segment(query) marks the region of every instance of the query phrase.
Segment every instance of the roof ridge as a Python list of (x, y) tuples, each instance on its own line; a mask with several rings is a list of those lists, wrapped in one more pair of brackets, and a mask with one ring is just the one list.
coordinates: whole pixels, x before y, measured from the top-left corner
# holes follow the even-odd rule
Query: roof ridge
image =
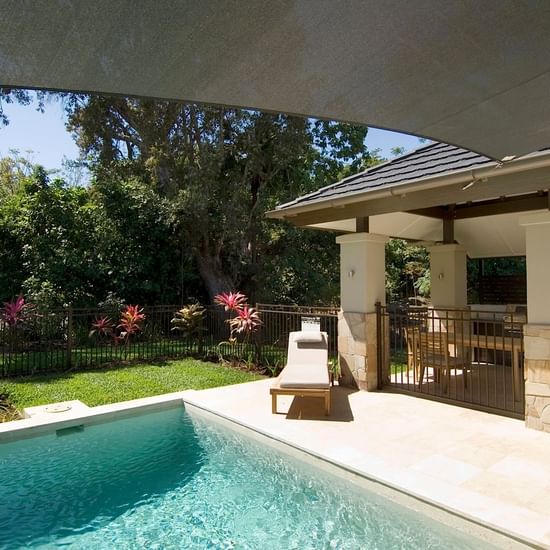
[[(419, 157), (413, 161), (406, 163), (401, 167), (402, 173), (406, 173), (422, 169), (426, 165), (432, 162), (433, 164), (433, 157)], [(458, 151), (448, 151), (450, 152), (440, 153), (437, 158), (439, 164), (448, 164), (453, 162), (458, 157), (464, 157), (465, 153)], [(487, 162), (489, 159), (480, 155), (473, 153), (471, 160), (479, 159), (480, 162)], [(376, 175), (383, 178), (388, 174), (392, 173), (391, 169), (383, 171)], [(368, 174), (364, 179), (365, 182), (372, 174)]]
[[(332, 196), (337, 197), (335, 196), (350, 195), (360, 192), (364, 192), (364, 189), (359, 188), (347, 187), (349, 188), (342, 189), (338, 188), (333, 194)], [(416, 179), (409, 177), (404, 177), (402, 181), (394, 182), (390, 182), (391, 187), (397, 187), (404, 183), (408, 183), (412, 179)], [(497, 162), (487, 158), (488, 159), (480, 160), (474, 164), (469, 167), (483, 165), (490, 163), (495, 163)], [(375, 185), (371, 185), (369, 189), (383, 188), (389, 184), (383, 181)], [(441, 172), (430, 172), (423, 176), (423, 178), (427, 177), (431, 177)], [(407, 173), (414, 173), (414, 170)], [(444, 163), (444, 165), (451, 164), (449, 163)], [(404, 175), (406, 176), (406, 172)]]
[[(413, 160), (409, 158), (410, 162), (405, 165), (417, 168), (432, 161), (435, 156), (429, 156), (419, 155)], [(466, 154), (464, 152), (452, 150), (447, 151), (443, 151), (439, 153), (437, 158), (443, 159), (450, 159), (459, 156), (463, 156)], [(392, 167), (384, 167), (384, 170), (379, 170), (381, 177), (384, 172), (391, 172)], [(485, 159), (485, 157), (482, 157), (476, 153), (471, 154), (475, 156), (472, 158), (479, 157)], [(370, 176), (370, 174), (362, 174), (365, 175)]]

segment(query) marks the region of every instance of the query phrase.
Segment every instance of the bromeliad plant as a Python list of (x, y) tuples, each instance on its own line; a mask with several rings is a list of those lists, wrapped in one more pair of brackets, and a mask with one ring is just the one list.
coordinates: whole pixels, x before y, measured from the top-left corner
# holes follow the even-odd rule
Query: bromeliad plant
[(26, 301), (22, 295), (11, 301), (5, 302), (0, 310), (0, 319), (7, 330), (2, 331), (5, 340), (9, 345), (12, 353), (22, 341), (22, 333), (26, 324), (30, 319), (34, 312), (34, 306)]
[(170, 330), (181, 332), (185, 338), (192, 339), (197, 339), (198, 343), (198, 350), (199, 354), (202, 353), (202, 336), (205, 329), (204, 326), (205, 308), (198, 303), (188, 304), (174, 314), (174, 318), (171, 319), (172, 329)]
[(115, 344), (123, 342), (128, 346), (132, 337), (143, 330), (143, 323), (146, 317), (142, 309), (137, 305), (133, 306), (129, 305), (122, 311), (119, 323), (116, 327), (111, 319), (107, 316), (99, 317), (92, 323), (92, 327), (89, 333), (90, 338), (96, 337), (101, 341), (107, 341), (112, 338)]
[(22, 324), (27, 320), (32, 304), (26, 303), (24, 297), (21, 295), (13, 301), (4, 302), (2, 309), (0, 311), (0, 317), (8, 326), (13, 328)]
[[(232, 351), (232, 359), (236, 358), (240, 364), (241, 358), (238, 353), (238, 336), (242, 336), (245, 343), (249, 342), (251, 337), (260, 329), (263, 323), (257, 310), (247, 304), (247, 296), (239, 292), (219, 293), (214, 299), (215, 303), (223, 307), (225, 311), (229, 312), (233, 315), (226, 321), (230, 328), (230, 333), (228, 341), (219, 343), (217, 348), (222, 349), (222, 346), (229, 345)], [(256, 358), (259, 359), (259, 352), (257, 342), (256, 343)]]
[(128, 343), (131, 337), (143, 330), (143, 323), (146, 317), (146, 316), (143, 312), (143, 308), (141, 308), (137, 305), (133, 306), (129, 304), (122, 312), (120, 321), (117, 327), (120, 331), (119, 338)]
[(241, 307), (243, 308), (235, 310), (237, 315), (229, 320), (232, 335), (241, 334), (248, 338), (252, 334), (258, 331), (262, 324), (259, 314), (255, 309), (245, 304)]
[(230, 292), (228, 293), (223, 293), (219, 294), (214, 297), (214, 302), (219, 305), (224, 307), (225, 311), (239, 311), (245, 305), (247, 301), (247, 296), (239, 292)]
[(106, 339), (113, 336), (114, 332), (114, 326), (112, 320), (106, 316), (96, 318), (96, 319), (92, 324), (92, 328), (89, 333), (90, 338), (97, 336), (101, 339)]

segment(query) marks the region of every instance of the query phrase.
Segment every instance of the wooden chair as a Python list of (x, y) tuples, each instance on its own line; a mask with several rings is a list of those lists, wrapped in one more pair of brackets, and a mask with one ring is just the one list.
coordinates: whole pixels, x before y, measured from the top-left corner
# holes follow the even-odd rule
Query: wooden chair
[(413, 307), (408, 309), (406, 320), (406, 325), (404, 329), (407, 346), (408, 357), (407, 362), (408, 369), (414, 372), (415, 379), (421, 383), (420, 374), (420, 361), (419, 338), (419, 332), (427, 330), (428, 318), (428, 311), (426, 307)]
[(407, 346), (407, 366), (409, 371), (412, 369), (414, 373), (415, 379), (421, 383), (420, 377), (420, 359), (419, 334), (423, 329), (425, 332), (425, 327), (417, 326), (411, 326), (406, 328), (405, 329), (405, 334)]
[(470, 366), (469, 354), (451, 355), (449, 336), (447, 332), (432, 332), (419, 330), (415, 336), (419, 365), (418, 384), (421, 385), (427, 368), (431, 368), (434, 373), (434, 379), (436, 383), (442, 380), (443, 392), (447, 393), (452, 369), (457, 369), (462, 370), (464, 388), (467, 384), (465, 373)]

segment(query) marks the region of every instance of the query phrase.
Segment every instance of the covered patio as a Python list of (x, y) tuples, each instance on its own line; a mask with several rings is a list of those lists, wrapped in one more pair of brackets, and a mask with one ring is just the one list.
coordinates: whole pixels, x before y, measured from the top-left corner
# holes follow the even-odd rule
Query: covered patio
[[(547, 289), (550, 259), (546, 251), (550, 235), (548, 184), (550, 173), (550, 152), (536, 152), (503, 164), (455, 146), (435, 142), (281, 206), (268, 214), (273, 218), (284, 219), (298, 226), (337, 232), (341, 250), (341, 311), (339, 325), (339, 348), (342, 367), (347, 376), (345, 382), (367, 390), (378, 389), (386, 385), (444, 400), (457, 401), (476, 407), (503, 411), (526, 418), (528, 427), (550, 431), (550, 334), (545, 325), (550, 324), (550, 294)], [(391, 236), (427, 246), (430, 254), (431, 302), (429, 309), (398, 314), (385, 308), (385, 244)], [(467, 298), (467, 258), (507, 257), (525, 255), (527, 268), (526, 300), (513, 304), (469, 304)]]
[(377, 342), (375, 303), (384, 304), (384, 245), (387, 235), (436, 243), (432, 248), (432, 298), (435, 308), (465, 308), (465, 256), (482, 257), (499, 249), (502, 255), (528, 255), (528, 323), (524, 328), (526, 417), (528, 426), (550, 430), (550, 298), (546, 290), (548, 264), (546, 246), (550, 233), (547, 192), (550, 136), (549, 67), (544, 51), (548, 51), (550, 10), (545, 2), (487, 0), (482, 6), (473, 0), (445, 4), (431, 0), (410, 3), (378, 1), (340, 3), (268, 2), (182, 2), (160, 0), (153, 6), (137, 10), (131, 1), (68, 4), (59, 0), (49, 3), (5, 2), (0, 8), (5, 30), (0, 38), (3, 64), (0, 86), (8, 90), (27, 87), (41, 90), (80, 91), (207, 103), (319, 117), (398, 130), (463, 146), (468, 150), (438, 144), (425, 155), (416, 154), (417, 163), (409, 163), (410, 157), (381, 166), (280, 207), (272, 217), (287, 218), (298, 225), (342, 233), (342, 315), (339, 340), (343, 364), (359, 388), (376, 389), (384, 382), (380, 371), (383, 355)]

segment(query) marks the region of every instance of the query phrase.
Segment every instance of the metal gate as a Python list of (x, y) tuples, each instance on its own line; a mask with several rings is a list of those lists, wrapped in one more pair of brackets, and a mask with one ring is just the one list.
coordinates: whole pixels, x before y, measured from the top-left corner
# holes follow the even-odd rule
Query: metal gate
[(396, 305), (383, 306), (377, 303), (378, 372), (380, 386), (390, 389), (446, 402), (520, 418), (524, 417), (525, 405), (523, 366), (523, 333), (524, 315), (519, 313), (462, 308), (447, 309)]

